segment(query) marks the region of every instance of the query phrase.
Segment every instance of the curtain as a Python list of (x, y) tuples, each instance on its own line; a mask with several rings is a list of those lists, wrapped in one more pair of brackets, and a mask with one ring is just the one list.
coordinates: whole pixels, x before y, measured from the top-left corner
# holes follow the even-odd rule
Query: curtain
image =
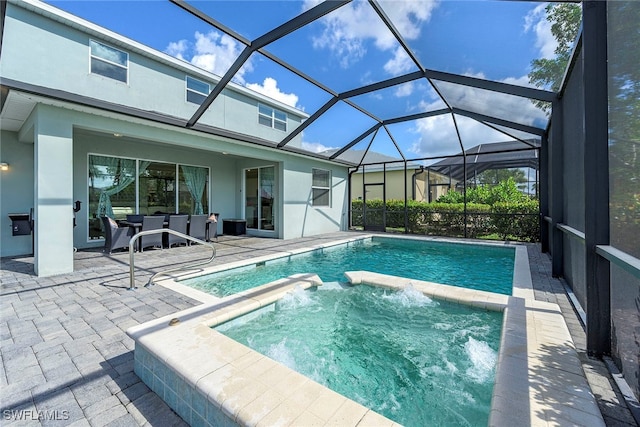
[(260, 189), (262, 198), (273, 199), (273, 189), (275, 181), (275, 167), (265, 167), (260, 169)]
[(204, 190), (207, 180), (207, 168), (180, 165), (185, 179), (185, 183), (189, 191), (194, 202), (194, 210), (193, 214), (204, 214), (202, 200)]
[[(136, 160), (112, 157), (98, 156), (91, 156), (92, 167), (101, 166), (106, 166), (108, 170), (112, 170), (114, 182), (118, 182), (113, 186), (102, 190), (100, 194), (96, 215), (98, 217), (103, 216), (114, 217), (111, 201), (111, 196), (117, 194), (135, 181), (136, 177), (135, 170)], [(139, 173), (142, 174), (151, 162), (147, 161), (140, 161), (139, 166)], [(118, 174), (118, 165), (121, 167)]]

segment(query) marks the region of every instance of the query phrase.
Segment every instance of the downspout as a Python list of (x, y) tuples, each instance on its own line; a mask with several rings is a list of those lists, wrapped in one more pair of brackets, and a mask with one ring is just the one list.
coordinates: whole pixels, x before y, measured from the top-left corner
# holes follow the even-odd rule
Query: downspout
[[(347, 229), (348, 228), (349, 230), (352, 226), (352, 194), (351, 187), (352, 179), (352, 175), (358, 171), (360, 167), (360, 165), (359, 165), (353, 170), (348, 172), (348, 225)], [(364, 205), (363, 207), (363, 212), (364, 210)]]
[(415, 170), (415, 171), (412, 176), (412, 200), (416, 200), (416, 183), (417, 179), (416, 176), (423, 173), (424, 171), (424, 167), (422, 164), (419, 169)]

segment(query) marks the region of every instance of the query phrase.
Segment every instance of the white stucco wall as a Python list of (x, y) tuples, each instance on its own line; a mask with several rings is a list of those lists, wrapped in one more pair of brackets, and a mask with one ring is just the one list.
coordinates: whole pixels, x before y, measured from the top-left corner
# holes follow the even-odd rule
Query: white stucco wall
[[(31, 236), (12, 237), (8, 213), (35, 211), (37, 232), (35, 237), (36, 271), (48, 275), (72, 270), (72, 247), (81, 248), (103, 244), (88, 241), (88, 154), (92, 153), (210, 167), (210, 212), (219, 212), (222, 217), (240, 218), (244, 217), (243, 168), (276, 165), (277, 197), (275, 232), (254, 234), (270, 237), (290, 238), (343, 230), (346, 226), (347, 168), (336, 164), (228, 138), (215, 136), (183, 127), (150, 121), (117, 112), (126, 107), (188, 119), (198, 107), (185, 101), (185, 76), (190, 75), (215, 81), (216, 77), (194, 67), (89, 23), (55, 10), (52, 6), (29, 0), (19, 6), (14, 1), (7, 5), (0, 69), (0, 77), (21, 87), (25, 84), (31, 94), (19, 95), (18, 109), (37, 105), (18, 132), (2, 131), (1, 161), (11, 163), (10, 171), (0, 173), (0, 256), (31, 254)], [(258, 104), (263, 103), (288, 112), (288, 132), (292, 131), (307, 115), (243, 88), (235, 86), (224, 90), (200, 122), (276, 142), (282, 140), (287, 133), (258, 124)], [(126, 84), (90, 73), (89, 39), (95, 39), (129, 52), (129, 79)], [(312, 207), (311, 202), (311, 168), (329, 169), (332, 173), (332, 201), (330, 207)], [(90, 99), (112, 103), (108, 111), (83, 104)], [(76, 215), (77, 226), (73, 227), (73, 202), (80, 199), (83, 207)], [(300, 135), (290, 142), (291, 147), (299, 145)], [(55, 99), (46, 97), (51, 90), (56, 91)], [(21, 93), (12, 86), (10, 96)]]
[(17, 133), (2, 130), (0, 134), (0, 161), (9, 163), (9, 171), (0, 171), (0, 255), (7, 256), (30, 254), (32, 249), (31, 235), (17, 236), (12, 235), (11, 221), (7, 214), (12, 213), (29, 213), (30, 209), (34, 207), (34, 171), (33, 144), (19, 142)]
[[(286, 239), (313, 235), (330, 232), (345, 230), (347, 226), (347, 190), (348, 175), (347, 168), (326, 163), (318, 162), (303, 158), (291, 158), (284, 161), (283, 184), (283, 197), (284, 201), (283, 212), (284, 223), (282, 237)], [(312, 168), (326, 169), (331, 171), (332, 186), (331, 191), (331, 205), (327, 207), (318, 207), (312, 206)]]
[[(212, 89), (217, 82), (218, 77), (194, 66), (61, 11), (49, 5), (36, 2), (41, 9), (36, 13), (12, 3), (7, 5), (0, 71), (3, 78), (62, 91), (111, 103), (159, 113), (187, 120), (196, 112), (198, 105), (186, 101), (186, 85), (185, 80), (187, 75), (209, 83)], [(223, 91), (199, 120), (200, 124), (213, 126), (265, 139), (276, 143), (281, 141), (287, 133), (258, 124), (258, 103), (262, 103), (287, 113), (289, 132), (301, 123), (307, 114), (233, 83)], [(90, 39), (128, 53), (128, 79), (126, 83), (91, 73)], [(53, 20), (41, 13), (60, 14), (59, 20)], [(300, 143), (300, 135), (290, 143), (296, 146)]]
[[(263, 237), (292, 238), (346, 229), (346, 191), (347, 169), (338, 165), (254, 145), (219, 139), (190, 130), (151, 123), (112, 114), (102, 114), (96, 110), (79, 111), (48, 106), (39, 106), (25, 126), (32, 127), (36, 144), (41, 138), (38, 132), (49, 133), (40, 121), (44, 118), (49, 125), (54, 117), (57, 127), (74, 130), (71, 145), (60, 145), (70, 154), (54, 163), (72, 171), (72, 190), (61, 192), (67, 200), (64, 213), (47, 215), (54, 221), (70, 222), (72, 205), (75, 200), (82, 201), (82, 209), (76, 216), (77, 226), (68, 230), (73, 236), (73, 247), (82, 248), (103, 245), (100, 241), (88, 241), (88, 160), (89, 153), (210, 167), (210, 212), (220, 212), (221, 218), (244, 218), (243, 170), (251, 167), (276, 166), (277, 205), (274, 209), (277, 230), (273, 232), (249, 232)], [(36, 172), (34, 162), (35, 143), (18, 142), (18, 133), (2, 132), (2, 160), (11, 163), (11, 170), (0, 175), (2, 188), (0, 213), (3, 226), (1, 239), (3, 256), (31, 253), (30, 236), (12, 237), (7, 213), (15, 211), (26, 212), (36, 205), (34, 192)], [(311, 202), (311, 168), (329, 169), (332, 174), (332, 203), (330, 207), (312, 207)], [(56, 167), (40, 172), (39, 182), (60, 181), (57, 177), (59, 171)], [(114, 133), (124, 135), (115, 138)], [(221, 222), (218, 231), (222, 232)]]

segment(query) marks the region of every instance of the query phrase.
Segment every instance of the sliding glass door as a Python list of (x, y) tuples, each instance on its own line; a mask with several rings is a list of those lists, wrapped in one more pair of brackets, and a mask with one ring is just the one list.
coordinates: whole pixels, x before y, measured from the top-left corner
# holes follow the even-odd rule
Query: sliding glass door
[(268, 167), (245, 169), (245, 213), (246, 225), (248, 229), (266, 230), (273, 231), (275, 222), (274, 214), (275, 180), (275, 167), (271, 166)]
[(187, 214), (205, 214), (209, 212), (208, 194), (209, 168), (171, 163), (150, 161), (98, 155), (89, 155), (88, 185), (89, 213), (89, 240), (104, 238), (100, 216), (107, 216), (115, 220), (125, 219), (128, 214), (141, 214), (145, 215), (182, 213)]
[(139, 214), (150, 215), (164, 213), (176, 213), (176, 165), (168, 163), (159, 163), (153, 162), (143, 171), (139, 173)]

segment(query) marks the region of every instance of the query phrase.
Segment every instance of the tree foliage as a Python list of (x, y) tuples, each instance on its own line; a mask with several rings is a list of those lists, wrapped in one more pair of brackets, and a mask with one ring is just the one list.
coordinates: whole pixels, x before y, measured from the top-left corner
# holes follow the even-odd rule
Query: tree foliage
[(513, 168), (511, 169), (496, 169), (486, 170), (477, 175), (477, 179), (479, 183), (483, 184), (487, 184), (494, 185), (507, 180), (511, 178), (518, 184), (523, 184), (527, 182), (527, 178), (524, 171), (520, 168)]
[[(467, 203), (485, 204), (491, 206), (497, 203), (521, 203), (529, 200), (529, 197), (522, 193), (519, 189), (513, 177), (508, 177), (507, 179), (500, 182), (496, 185), (483, 185), (473, 188), (467, 188), (466, 195), (466, 199)], [(464, 194), (455, 191), (451, 191), (446, 194), (438, 198), (437, 203), (464, 203)]]
[(528, 76), (530, 83), (538, 87), (549, 88), (554, 91), (559, 90), (565, 70), (569, 62), (571, 56), (573, 45), (578, 35), (581, 23), (581, 9), (580, 5), (571, 3), (551, 3), (545, 8), (547, 15), (547, 19), (551, 24), (551, 32), (557, 42), (554, 58), (542, 58), (533, 60), (531, 64), (531, 71)]

